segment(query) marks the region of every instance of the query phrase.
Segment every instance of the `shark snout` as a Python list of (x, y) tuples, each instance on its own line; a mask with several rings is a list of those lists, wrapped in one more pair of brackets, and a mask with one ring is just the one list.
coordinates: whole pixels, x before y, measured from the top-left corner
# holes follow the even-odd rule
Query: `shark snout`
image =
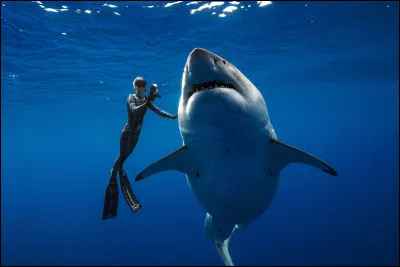
[(212, 53), (204, 49), (200, 48), (196, 48), (192, 50), (192, 51), (189, 55), (189, 59), (196, 60), (196, 59), (198, 60), (204, 58), (211, 57), (212, 55)]
[(200, 48), (195, 48), (189, 55), (186, 64), (186, 71), (190, 72), (194, 71), (205, 70), (210, 69), (215, 67), (216, 63), (219, 58), (218, 56), (204, 49)]

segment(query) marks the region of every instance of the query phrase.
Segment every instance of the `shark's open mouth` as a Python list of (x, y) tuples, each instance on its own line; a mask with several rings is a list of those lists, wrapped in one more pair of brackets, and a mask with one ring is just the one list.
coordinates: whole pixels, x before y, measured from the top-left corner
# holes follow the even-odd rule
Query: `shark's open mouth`
[(189, 98), (194, 94), (197, 92), (203, 91), (212, 90), (216, 88), (228, 88), (235, 89), (235, 87), (230, 83), (222, 81), (214, 80), (212, 81), (208, 81), (203, 83), (197, 84), (193, 84), (191, 90), (189, 91), (188, 98)]

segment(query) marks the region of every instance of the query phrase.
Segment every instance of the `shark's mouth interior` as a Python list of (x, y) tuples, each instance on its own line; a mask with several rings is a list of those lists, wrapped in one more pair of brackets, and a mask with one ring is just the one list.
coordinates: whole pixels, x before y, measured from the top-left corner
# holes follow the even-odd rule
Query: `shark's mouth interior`
[(191, 90), (189, 91), (188, 98), (189, 98), (194, 94), (197, 92), (203, 91), (212, 90), (216, 88), (226, 88), (235, 89), (235, 88), (232, 83), (216, 80), (211, 80), (213, 81), (208, 81), (203, 83), (197, 84), (193, 84)]

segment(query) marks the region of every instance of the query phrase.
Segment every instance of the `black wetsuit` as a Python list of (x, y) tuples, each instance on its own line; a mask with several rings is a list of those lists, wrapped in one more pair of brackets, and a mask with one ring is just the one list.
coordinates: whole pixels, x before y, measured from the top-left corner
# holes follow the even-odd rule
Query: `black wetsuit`
[(129, 181), (123, 168), (123, 164), (132, 152), (138, 141), (143, 123), (143, 120), (148, 108), (160, 115), (167, 118), (173, 119), (177, 118), (177, 115), (172, 115), (158, 108), (151, 101), (144, 105), (146, 98), (140, 98), (135, 94), (129, 94), (126, 105), (128, 116), (128, 120), (121, 133), (120, 138), (120, 154), (114, 163), (113, 169), (111, 171), (111, 175), (109, 184), (107, 188), (103, 212), (103, 219), (111, 218), (115, 218), (118, 204), (118, 189), (116, 177), (117, 171), (119, 171), (121, 187), (126, 201), (133, 212), (135, 212), (140, 209), (140, 204), (136, 198), (131, 188)]

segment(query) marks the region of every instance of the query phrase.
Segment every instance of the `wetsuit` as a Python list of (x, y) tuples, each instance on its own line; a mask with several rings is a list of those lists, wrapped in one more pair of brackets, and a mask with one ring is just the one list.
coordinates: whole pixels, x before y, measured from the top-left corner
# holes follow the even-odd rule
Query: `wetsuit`
[(177, 118), (177, 115), (172, 115), (156, 107), (152, 102), (147, 102), (145, 105), (146, 99), (144, 98), (140, 98), (135, 94), (129, 94), (126, 105), (128, 116), (128, 120), (121, 133), (120, 138), (120, 154), (114, 163), (113, 169), (111, 171), (110, 181), (106, 191), (106, 195), (103, 212), (103, 219), (114, 218), (116, 217), (118, 202), (118, 189), (116, 177), (117, 171), (119, 172), (121, 186), (126, 202), (133, 212), (138, 211), (141, 207), (132, 190), (129, 181), (123, 168), (123, 164), (132, 152), (138, 141), (143, 123), (143, 120), (148, 108), (160, 115), (167, 118), (173, 119)]

